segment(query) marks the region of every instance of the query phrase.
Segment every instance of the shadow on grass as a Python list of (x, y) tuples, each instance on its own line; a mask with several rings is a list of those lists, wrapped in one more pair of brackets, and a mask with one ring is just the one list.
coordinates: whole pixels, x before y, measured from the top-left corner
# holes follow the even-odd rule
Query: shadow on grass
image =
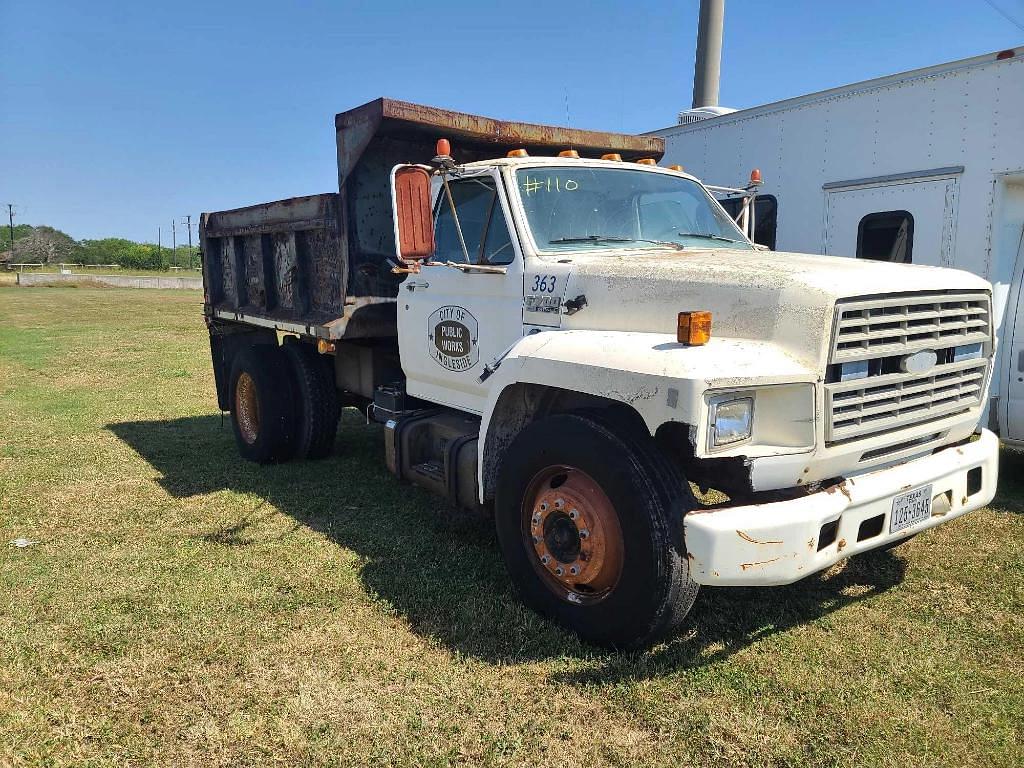
[(1004, 448), (1001, 452), (999, 466), (999, 478), (996, 496), (992, 502), (993, 507), (1017, 513), (1024, 513), (1024, 452)]
[(276, 509), (356, 553), (362, 561), (361, 578), (368, 591), (392, 605), (416, 631), (461, 653), (497, 663), (570, 656), (599, 662), (597, 668), (577, 674), (577, 682), (664, 671), (713, 662), (766, 636), (823, 616), (844, 606), (886, 590), (903, 579), (905, 563), (890, 552), (861, 556), (830, 577), (812, 576), (793, 586), (770, 589), (704, 589), (681, 636), (651, 652), (615, 655), (597, 652), (525, 609), (516, 599), (505, 574), (491, 526), (484, 522), (448, 519), (444, 502), (414, 487), (396, 481), (383, 467), (380, 428), (363, 424), (352, 412), (344, 416), (335, 456), (322, 461), (262, 467), (239, 459), (229, 424), (214, 416), (110, 424), (108, 428), (161, 474), (160, 486), (180, 498), (226, 490), (256, 496), (259, 502), (230, 526), (198, 533), (196, 537), (214, 545), (236, 547), (252, 544), (255, 527)]

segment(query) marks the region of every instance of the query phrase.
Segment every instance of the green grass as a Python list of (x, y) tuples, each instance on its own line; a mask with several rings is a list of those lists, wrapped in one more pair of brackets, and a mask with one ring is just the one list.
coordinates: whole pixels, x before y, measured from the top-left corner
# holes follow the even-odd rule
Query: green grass
[[(73, 273), (83, 275), (94, 275), (155, 276), (165, 277), (170, 276), (201, 276), (200, 270), (183, 267), (179, 270), (139, 269), (123, 268), (104, 268), (89, 266), (70, 267)], [(55, 264), (44, 264), (42, 265), (22, 268), (18, 270), (33, 273), (59, 273), (59, 266)]]
[[(446, 520), (442, 502), (391, 479), (383, 468), (379, 430), (347, 413), (334, 457), (320, 462), (261, 468), (237, 459), (229, 426), (217, 414), (199, 295), (190, 291), (0, 288), (0, 765), (367, 765), (1021, 765), (1024, 712), (1024, 458), (1005, 454), (1000, 495), (993, 507), (953, 522), (889, 553), (865, 556), (788, 588), (703, 590), (681, 635), (648, 652), (618, 655), (590, 649), (521, 607), (511, 592), (489, 527)], [(40, 542), (22, 550), (6, 544), (19, 536)]]

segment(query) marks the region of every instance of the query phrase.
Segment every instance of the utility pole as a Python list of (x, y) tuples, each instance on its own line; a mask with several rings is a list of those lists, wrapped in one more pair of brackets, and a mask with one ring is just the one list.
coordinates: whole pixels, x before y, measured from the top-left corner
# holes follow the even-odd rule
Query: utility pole
[(158, 226), (158, 263), (162, 263), (162, 253), (161, 232), (161, 227)]
[(172, 265), (176, 266), (176, 237), (175, 222), (172, 218)]
[(191, 270), (193, 261), (192, 240), (191, 215), (186, 215), (186, 222), (188, 233), (188, 249), (189, 259), (188, 266)]
[(14, 216), (13, 211), (14, 204), (8, 203), (9, 215), (9, 224), (11, 243), (11, 254), (10, 263), (15, 263), (15, 254), (14, 231), (14, 227), (13, 220)]

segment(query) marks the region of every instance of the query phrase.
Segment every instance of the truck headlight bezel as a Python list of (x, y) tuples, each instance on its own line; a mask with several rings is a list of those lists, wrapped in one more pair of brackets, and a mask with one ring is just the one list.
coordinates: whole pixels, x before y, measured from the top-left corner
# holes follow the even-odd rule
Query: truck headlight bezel
[(750, 440), (753, 434), (754, 412), (754, 394), (729, 395), (713, 400), (709, 406), (709, 448), (712, 450), (729, 448)]

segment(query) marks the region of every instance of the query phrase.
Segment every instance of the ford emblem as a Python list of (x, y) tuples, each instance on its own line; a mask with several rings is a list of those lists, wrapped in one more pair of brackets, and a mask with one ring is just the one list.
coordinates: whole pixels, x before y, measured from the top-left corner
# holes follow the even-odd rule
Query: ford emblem
[(904, 372), (916, 374), (924, 374), (931, 370), (936, 364), (938, 359), (936, 351), (931, 350), (922, 350), (915, 353), (904, 356), (901, 361), (900, 366)]

